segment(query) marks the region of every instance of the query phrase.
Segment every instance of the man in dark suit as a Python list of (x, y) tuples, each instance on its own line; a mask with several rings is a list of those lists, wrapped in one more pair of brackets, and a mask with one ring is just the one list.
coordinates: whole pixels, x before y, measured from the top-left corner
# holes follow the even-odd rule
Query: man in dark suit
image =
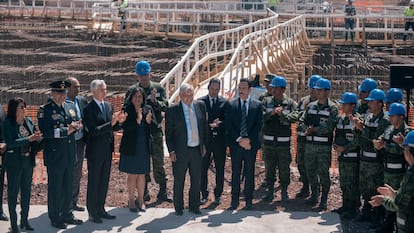
[(218, 95), (220, 88), (220, 80), (215, 78), (214, 78), (209, 81), (208, 88), (209, 94), (198, 99), (205, 103), (208, 116), (208, 124), (209, 128), (206, 149), (206, 154), (203, 158), (201, 180), (201, 193), (202, 197), (200, 203), (203, 204), (207, 201), (209, 192), (207, 187), (208, 181), (208, 170), (211, 164), (212, 160), (214, 160), (216, 171), (216, 186), (214, 190), (215, 200), (215, 204), (218, 205), (221, 203), (221, 196), (223, 191), (224, 179), (224, 169), (226, 157), (225, 131), (224, 122), (224, 114), (228, 101), (222, 97)]
[(3, 143), (2, 131), (1, 126), (6, 116), (4, 109), (2, 105), (0, 105), (0, 163), (1, 161), (0, 170), (0, 220), (4, 221), (8, 221), (8, 217), (5, 214), (3, 210), (3, 197), (4, 181), (5, 171), (3, 166), (4, 162), (4, 153), (6, 149), (6, 145), (7, 144)]
[[(76, 147), (76, 153), (74, 169), (73, 174), (72, 201), (72, 210), (77, 211), (83, 211), (86, 210), (82, 207), (77, 205), (80, 187), (80, 182), (82, 175), (82, 170), (84, 158), (85, 145), (84, 130), (82, 129), (75, 133)], [(85, 97), (78, 95), (80, 90), (80, 84), (78, 80), (74, 77), (70, 77), (65, 80), (71, 84), (69, 88), (68, 87), (67, 99), (73, 102), (75, 106), (76, 110), (76, 114), (79, 120), (82, 120), (83, 116), (83, 108), (87, 105), (87, 101)]]
[(88, 172), (87, 203), (87, 207), (90, 221), (97, 223), (102, 223), (102, 218), (107, 219), (115, 219), (116, 216), (111, 215), (105, 211), (104, 207), (107, 194), (111, 168), (112, 156), (114, 149), (114, 137), (113, 132), (121, 128), (119, 124), (123, 123), (126, 118), (126, 114), (119, 112), (114, 113), (112, 104), (103, 100), (106, 96), (106, 85), (104, 80), (95, 79), (91, 82), (90, 87), (93, 94), (93, 99), (84, 109), (84, 122), (87, 133), (86, 153)]
[(202, 158), (205, 153), (205, 147), (207, 131), (207, 117), (205, 104), (200, 101), (194, 101), (194, 88), (189, 84), (185, 83), (180, 86), (180, 102), (168, 108), (166, 112), (166, 141), (173, 167), (174, 183), (174, 195), (173, 199), (176, 215), (182, 215), (184, 206), (183, 197), (183, 192), (186, 173), (189, 168), (191, 186), (189, 193), (189, 211), (195, 214), (201, 214), (199, 209), (200, 203), (200, 183), (202, 163)]
[(75, 160), (76, 146), (74, 134), (83, 127), (81, 121), (77, 118), (75, 106), (72, 101), (66, 101), (67, 88), (71, 84), (65, 81), (57, 81), (50, 84), (51, 90), (51, 99), (44, 105), (40, 107), (37, 117), (40, 130), (43, 134), (44, 148), (43, 152), (44, 158), (44, 163), (47, 168), (48, 178), (48, 213), (53, 227), (60, 229), (66, 229), (66, 224), (71, 224), (80, 225), (82, 221), (74, 218), (71, 212), (71, 198), (72, 190), (73, 168)]
[(239, 82), (239, 97), (231, 100), (225, 112), (225, 125), (227, 132), (228, 145), (230, 146), (232, 169), (232, 199), (230, 209), (232, 210), (237, 209), (239, 203), (241, 171), (243, 166), (245, 178), (244, 193), (246, 204), (246, 209), (248, 210), (252, 209), (252, 203), (254, 187), (254, 173), (256, 156), (257, 150), (261, 147), (261, 142), (259, 138), (259, 134), (262, 126), (263, 115), (262, 110), (262, 103), (249, 97), (250, 89), (250, 84), (248, 79), (241, 79)]

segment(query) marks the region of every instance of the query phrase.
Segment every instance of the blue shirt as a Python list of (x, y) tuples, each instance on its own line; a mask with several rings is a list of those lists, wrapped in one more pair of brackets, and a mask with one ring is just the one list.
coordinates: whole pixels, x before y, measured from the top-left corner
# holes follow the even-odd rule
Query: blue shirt
[[(187, 132), (187, 146), (192, 147), (199, 146), (199, 142), (193, 142), (192, 137), (192, 130), (190, 120), (190, 114), (189, 107), (185, 104), (182, 101), (182, 106), (184, 114), (186, 124)], [(196, 115), (194, 105), (195, 104), (191, 103), (190, 106), (193, 112), (193, 114), (195, 121), (197, 133), (197, 135), (199, 135), (198, 130), (197, 116)]]

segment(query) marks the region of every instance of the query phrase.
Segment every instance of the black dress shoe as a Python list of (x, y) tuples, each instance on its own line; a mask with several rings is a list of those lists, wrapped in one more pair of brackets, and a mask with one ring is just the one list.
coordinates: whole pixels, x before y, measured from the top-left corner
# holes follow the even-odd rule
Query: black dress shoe
[(157, 196), (157, 200), (160, 202), (165, 202), (172, 203), (173, 201), (171, 197), (166, 193), (165, 192), (163, 193), (159, 193)]
[(106, 219), (116, 219), (116, 216), (110, 215), (110, 214), (106, 212), (102, 212), (100, 215), (101, 218)]
[(80, 225), (84, 222), (82, 220), (74, 218), (73, 216), (72, 218), (66, 219), (64, 219), (64, 223), (74, 225)]
[(180, 216), (184, 215), (183, 214), (183, 210), (175, 210), (175, 215)]
[(79, 212), (85, 211), (85, 208), (77, 205), (78, 204), (73, 204), (72, 209), (72, 210), (77, 211), (81, 211)]
[(3, 213), (5, 212), (0, 212), (0, 220), (3, 221), (8, 221), (8, 217)]
[(35, 229), (31, 227), (27, 220), (25, 221), (21, 221), (20, 226), (21, 229), (24, 229), (28, 231), (32, 231)]
[(90, 215), (89, 217), (89, 221), (96, 223), (102, 223), (103, 222), (101, 218), (98, 216), (94, 216)]
[(138, 212), (138, 208), (134, 207), (135, 208), (129, 208), (130, 212), (137, 213)]
[(200, 204), (202, 205), (206, 203), (207, 202), (207, 198), (202, 197), (204, 198), (200, 199)]
[(65, 223), (61, 222), (53, 222), (50, 224), (54, 227), (58, 229), (66, 229), (67, 227), (67, 225)]
[(191, 209), (188, 211), (194, 214), (199, 215), (203, 213), (198, 209)]

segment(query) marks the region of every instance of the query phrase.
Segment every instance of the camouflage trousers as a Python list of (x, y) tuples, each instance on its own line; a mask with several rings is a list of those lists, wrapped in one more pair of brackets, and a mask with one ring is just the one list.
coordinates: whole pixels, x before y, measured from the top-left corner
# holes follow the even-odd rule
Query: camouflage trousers
[(346, 199), (355, 201), (359, 201), (360, 197), (359, 188), (357, 184), (359, 184), (359, 162), (341, 161), (340, 159), (339, 164), (339, 171), (340, 185), (342, 192), (343, 199)]
[(152, 134), (152, 147), (151, 151), (152, 165), (152, 170), (154, 178), (156, 182), (156, 183), (160, 185), (160, 188), (165, 188), (167, 179), (166, 178), (166, 173), (164, 167), (164, 153), (163, 134), (161, 130), (159, 132), (153, 133)]
[(266, 175), (266, 179), (271, 186), (276, 180), (276, 169), (279, 169), (279, 177), (281, 186), (287, 187), (290, 183), (290, 164), (292, 160), (289, 146), (275, 146), (263, 145), (263, 153), (265, 156), (264, 158)]
[(331, 183), (329, 171), (331, 163), (331, 156), (332, 148), (331, 146), (316, 144), (318, 143), (306, 143), (305, 150), (305, 156), (304, 156), (306, 171), (309, 183), (313, 191), (320, 186), (322, 187), (322, 192), (328, 193), (330, 188)]
[(383, 164), (380, 162), (372, 162), (360, 161), (359, 178), (359, 186), (360, 192), (365, 201), (370, 201), (371, 197), (379, 193), (376, 191), (379, 186), (382, 186), (384, 183), (384, 177)]
[(400, 188), (400, 184), (402, 180), (404, 173), (393, 173), (385, 171), (384, 172), (384, 183), (390, 185), (394, 190), (398, 190)]
[(298, 169), (300, 176), (300, 180), (301, 180), (303, 184), (308, 184), (308, 181), (307, 177), (305, 163), (304, 159), (305, 151), (305, 142), (299, 142), (298, 140), (297, 144), (296, 153), (296, 161), (298, 168)]

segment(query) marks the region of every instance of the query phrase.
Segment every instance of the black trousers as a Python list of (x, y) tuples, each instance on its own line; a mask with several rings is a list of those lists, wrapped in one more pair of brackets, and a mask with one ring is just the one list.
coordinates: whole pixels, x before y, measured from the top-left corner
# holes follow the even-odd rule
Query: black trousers
[(71, 218), (71, 206), (72, 187), (73, 181), (73, 164), (70, 163), (65, 166), (56, 167), (52, 166), (47, 166), (48, 180), (48, 211), (49, 217), (52, 222), (60, 223), (67, 218)]
[(73, 176), (72, 195), (72, 205), (77, 204), (79, 195), (80, 187), (80, 182), (82, 175), (82, 170), (85, 152), (85, 143), (83, 139), (81, 139), (76, 141), (76, 149), (77, 147), (76, 155), (77, 157), (76, 162), (74, 166)]
[(174, 193), (173, 198), (174, 206), (176, 211), (182, 211), (184, 207), (183, 195), (185, 179), (186, 174), (188, 168), (190, 176), (189, 204), (189, 209), (195, 211), (199, 210), (200, 202), (200, 184), (202, 163), (202, 159), (200, 149), (198, 146), (193, 148), (188, 148), (186, 153), (181, 154), (177, 154), (177, 160), (172, 165), (173, 169), (174, 181)]
[(254, 183), (255, 163), (257, 150), (251, 150), (247, 151), (239, 146), (232, 146), (230, 151), (231, 155), (232, 173), (232, 182), (231, 180), (232, 188), (232, 204), (239, 204), (240, 191), (241, 175), (242, 168), (244, 168), (243, 173), (245, 179), (244, 190), (244, 194), (246, 202), (252, 202), (253, 196), (254, 187)]
[(4, 181), (5, 174), (4, 165), (4, 155), (3, 153), (0, 157), (1, 161), (0, 172), (0, 213), (3, 213), (3, 197)]
[(7, 170), (8, 187), (8, 205), (10, 216), (11, 225), (17, 225), (17, 216), (16, 209), (18, 194), (20, 189), (21, 220), (25, 221), (28, 219), (29, 205), (30, 203), (31, 189), (33, 173), (33, 168), (31, 164), (31, 161), (29, 157), (23, 159), (28, 161), (23, 161), (25, 167), (21, 168), (22, 167), (16, 168), (12, 168)]
[(207, 198), (209, 192), (208, 189), (208, 170), (210, 166), (212, 161), (214, 160), (216, 171), (216, 186), (214, 192), (215, 197), (220, 197), (223, 191), (224, 181), (224, 171), (226, 156), (226, 149), (225, 145), (220, 145), (220, 142), (213, 142), (210, 146), (206, 148), (206, 155), (203, 157), (202, 162), (201, 186), (201, 193), (204, 198)]
[(90, 216), (96, 216), (100, 214), (105, 211), (104, 207), (107, 194), (111, 168), (112, 157), (112, 153), (108, 151), (108, 155), (103, 155), (99, 158), (87, 158), (88, 172), (87, 200), (87, 208)]

